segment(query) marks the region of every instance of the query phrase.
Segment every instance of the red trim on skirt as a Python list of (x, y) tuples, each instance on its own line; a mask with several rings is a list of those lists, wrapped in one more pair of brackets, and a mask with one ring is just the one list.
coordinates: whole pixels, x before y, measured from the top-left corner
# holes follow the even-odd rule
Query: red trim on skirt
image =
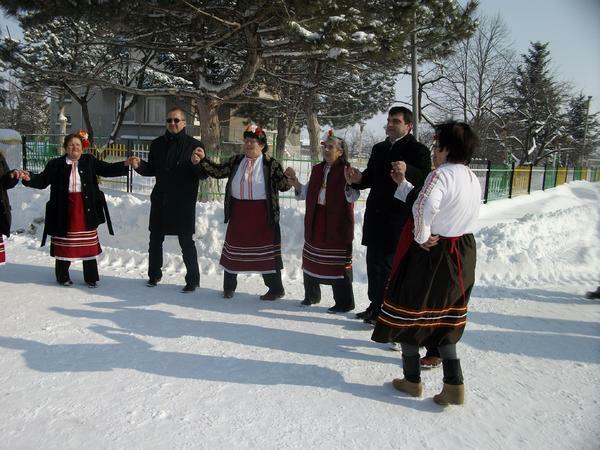
[(232, 198), (230, 220), (228, 225), (220, 261), (221, 266), (226, 270), (233, 273), (242, 272), (248, 272), (271, 273), (283, 267), (281, 257), (281, 243), (279, 225), (270, 225), (268, 221), (268, 214), (266, 200), (240, 200)]
[(315, 209), (313, 224), (313, 229), (311, 235), (317, 238), (305, 242), (303, 251), (302, 269), (313, 277), (330, 279), (343, 278), (347, 270), (350, 270), (352, 266), (352, 244), (333, 244), (323, 239), (326, 234), (326, 212), (325, 207), (318, 205)]
[(83, 197), (83, 193), (69, 193), (68, 198), (69, 223), (66, 237), (51, 236), (51, 243), (50, 254), (58, 259), (70, 261), (75, 260), (84, 260), (93, 259), (100, 254), (102, 251), (98, 238), (97, 230), (88, 230), (86, 226)]
[(0, 265), (4, 265), (6, 261), (5, 244), (3, 238), (3, 237), (0, 233)]

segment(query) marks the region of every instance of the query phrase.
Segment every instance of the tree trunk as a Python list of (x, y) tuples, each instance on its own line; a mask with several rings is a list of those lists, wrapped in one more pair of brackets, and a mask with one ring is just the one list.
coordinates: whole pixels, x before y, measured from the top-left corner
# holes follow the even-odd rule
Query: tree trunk
[(285, 145), (287, 138), (287, 123), (286, 119), (283, 115), (279, 115), (277, 119), (277, 142), (274, 156), (282, 159), (285, 152)]
[(65, 114), (65, 90), (62, 88), (59, 89), (58, 104), (58, 109), (59, 133), (58, 144), (59, 148), (61, 148), (62, 143), (67, 133), (67, 129), (68, 119)]
[(320, 156), (319, 148), (320, 134), (320, 127), (317, 115), (313, 107), (313, 102), (305, 102), (305, 115), (307, 122), (307, 127), (309, 135), (310, 149), (311, 160), (315, 161), (319, 160)]
[(107, 145), (113, 144), (116, 140), (117, 136), (124, 121), (126, 114), (137, 101), (138, 97), (137, 95), (134, 95), (131, 102), (127, 103), (127, 94), (123, 92), (119, 94), (119, 111), (116, 116), (115, 120), (115, 124), (107, 141)]
[[(220, 142), (220, 126), (218, 118), (218, 108), (222, 102), (206, 97), (196, 97), (196, 107), (199, 117), (202, 141), (205, 147), (205, 153), (208, 158), (214, 161), (219, 160), (221, 155)], [(219, 196), (210, 193), (219, 193), (219, 185), (217, 180), (210, 177), (200, 183), (198, 200), (203, 202), (213, 200), (220, 200)]]
[(88, 137), (91, 146), (93, 146), (94, 138), (94, 133), (93, 128), (90, 117), (88, 106), (88, 101), (87, 97), (83, 97), (80, 102), (82, 113), (83, 118), (87, 129)]

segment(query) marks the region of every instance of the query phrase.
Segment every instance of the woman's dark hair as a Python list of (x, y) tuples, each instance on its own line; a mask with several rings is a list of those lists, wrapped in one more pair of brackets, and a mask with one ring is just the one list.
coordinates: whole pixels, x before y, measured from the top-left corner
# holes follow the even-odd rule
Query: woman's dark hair
[(82, 144), (83, 144), (83, 141), (81, 136), (77, 133), (73, 133), (66, 136), (65, 137), (63, 143), (63, 147), (66, 151), (68, 143), (74, 138), (79, 139)]
[(446, 123), (440, 124), (435, 127), (436, 135), (438, 142), (439, 148), (448, 150), (448, 156), (447, 158), (448, 162), (469, 164), (475, 152), (479, 146), (479, 138), (469, 125), (465, 123), (452, 121)]

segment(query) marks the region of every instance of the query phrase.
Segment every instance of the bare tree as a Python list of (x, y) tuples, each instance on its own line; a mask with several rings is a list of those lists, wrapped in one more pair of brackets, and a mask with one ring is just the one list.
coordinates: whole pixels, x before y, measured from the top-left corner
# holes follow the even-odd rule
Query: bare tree
[(475, 34), (459, 43), (454, 54), (435, 64), (432, 70), (422, 82), (423, 93), (430, 107), (430, 114), (437, 121), (452, 118), (461, 120), (472, 125), (481, 137), (483, 156), (493, 159), (502, 158), (498, 154), (500, 148), (498, 141), (501, 136), (504, 100), (512, 91), (513, 87), (512, 83), (516, 73), (516, 59), (505, 22), (497, 15), (491, 18), (483, 17), (479, 18), (479, 26)]

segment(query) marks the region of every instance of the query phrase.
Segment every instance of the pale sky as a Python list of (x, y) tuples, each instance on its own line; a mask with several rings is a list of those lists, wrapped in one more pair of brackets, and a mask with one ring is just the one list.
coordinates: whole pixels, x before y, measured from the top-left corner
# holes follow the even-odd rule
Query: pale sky
[[(592, 95), (591, 112), (600, 112), (600, 0), (480, 0), (479, 14), (487, 16), (492, 16), (498, 13), (502, 16), (509, 30), (517, 55), (525, 54), (533, 41), (548, 42), (554, 72), (558, 79), (572, 85), (576, 93), (581, 91), (585, 95)], [(0, 15), (2, 34), (6, 34), (7, 24), (14, 37), (20, 37), (16, 24)], [(368, 126), (379, 133), (385, 123), (385, 113), (368, 120)], [(410, 82), (399, 84), (397, 98), (403, 100), (410, 99)]]

